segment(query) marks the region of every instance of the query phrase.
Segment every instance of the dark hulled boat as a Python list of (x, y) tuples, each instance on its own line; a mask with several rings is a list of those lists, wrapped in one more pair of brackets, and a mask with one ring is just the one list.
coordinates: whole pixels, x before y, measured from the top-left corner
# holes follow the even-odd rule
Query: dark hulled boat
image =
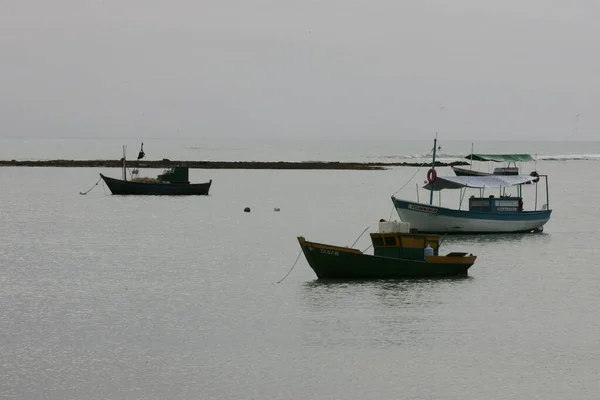
[(492, 175), (492, 173), (483, 172), (479, 171), (455, 166), (451, 166), (452, 169), (456, 176), (485, 176)]
[(474, 264), (476, 257), (471, 254), (463, 253), (450, 253), (444, 256), (437, 255), (440, 243), (439, 235), (390, 232), (388, 233), (371, 233), (371, 238), (374, 251), (373, 255), (365, 254), (359, 250), (347, 247), (335, 246), (307, 241), (304, 237), (298, 237), (301, 248), (310, 266), (314, 271), (319, 279), (374, 279), (466, 276), (469, 268)]
[(107, 177), (100, 173), (100, 175), (113, 194), (118, 195), (208, 195), (212, 180), (204, 183), (191, 184), (187, 179), (188, 171), (188, 167), (175, 167), (170, 170), (160, 175), (155, 179), (149, 178), (136, 178), (132, 180), (124, 180)]
[[(192, 184), (189, 181), (189, 168), (186, 166), (177, 166), (165, 171), (156, 178), (145, 178), (137, 177), (127, 181), (126, 160), (126, 148), (124, 145), (123, 150), (123, 157), (121, 160), (123, 179), (110, 178), (100, 174), (101, 177), (109, 188), (112, 194), (119, 195), (208, 195), (212, 180), (208, 182)], [(142, 144), (138, 157), (138, 161), (145, 156)], [(137, 175), (138, 171), (137, 168), (131, 173)]]

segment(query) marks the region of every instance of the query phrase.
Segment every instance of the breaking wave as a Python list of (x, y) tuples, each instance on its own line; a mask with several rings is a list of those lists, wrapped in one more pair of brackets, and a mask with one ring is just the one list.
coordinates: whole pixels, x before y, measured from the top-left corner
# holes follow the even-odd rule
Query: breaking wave
[(562, 161), (575, 160), (592, 161), (596, 161), (600, 160), (600, 154), (584, 154), (576, 155), (571, 154), (567, 155), (538, 155), (537, 159), (547, 161)]
[[(540, 161), (569, 161), (573, 160), (582, 161), (600, 161), (600, 154), (555, 154), (549, 155), (537, 154), (537, 160)], [(378, 156), (377, 158), (385, 159), (390, 161), (395, 160), (416, 160), (431, 159), (431, 154), (416, 154), (412, 155), (390, 155)], [(439, 160), (462, 161), (469, 161), (462, 155), (452, 154), (438, 153), (435, 158)], [(535, 159), (536, 156), (532, 155)]]

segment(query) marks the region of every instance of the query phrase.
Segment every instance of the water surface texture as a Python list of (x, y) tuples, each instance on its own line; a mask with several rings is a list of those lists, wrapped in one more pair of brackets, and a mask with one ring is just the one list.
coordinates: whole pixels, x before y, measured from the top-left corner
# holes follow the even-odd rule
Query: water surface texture
[[(390, 198), (416, 172), (416, 168), (399, 168), (383, 171), (190, 170), (190, 181), (214, 180), (210, 197), (114, 197), (100, 184), (86, 196), (78, 195), (96, 182), (99, 172), (118, 177), (118, 169), (0, 167), (0, 326), (0, 399), (306, 399), (592, 399), (600, 392), (600, 309), (597, 224), (600, 189), (589, 173), (597, 168), (597, 161), (538, 161), (537, 170), (550, 176), (550, 207), (555, 211), (543, 234), (459, 237), (446, 237), (441, 253), (464, 250), (480, 256), (467, 278), (417, 281), (319, 282), (302, 256), (288, 277), (277, 284), (291, 268), (300, 250), (296, 237), (339, 245), (351, 245), (369, 224), (374, 231), (379, 218), (396, 218)], [(416, 183), (423, 184), (426, 167), (397, 196), (415, 199)], [(355, 247), (366, 249), (370, 241), (365, 233)], [(594, 154), (584, 146), (571, 154)], [(160, 170), (141, 172), (152, 177)], [(453, 193), (442, 199), (453, 201)], [(446, 167), (439, 174), (451, 174)]]

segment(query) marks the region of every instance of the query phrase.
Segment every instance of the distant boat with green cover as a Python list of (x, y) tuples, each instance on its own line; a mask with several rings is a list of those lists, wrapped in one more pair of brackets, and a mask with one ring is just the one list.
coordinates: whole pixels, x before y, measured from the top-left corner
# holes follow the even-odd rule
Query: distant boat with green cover
[(435, 234), (425, 234), (411, 233), (406, 229), (393, 229), (393, 227), (407, 227), (406, 223), (380, 221), (380, 232), (370, 234), (374, 255), (366, 254), (357, 249), (307, 241), (304, 237), (298, 237), (301, 248), (310, 266), (314, 271), (319, 279), (376, 279), (441, 277), (466, 276), (468, 270), (474, 263), (476, 259), (475, 255), (459, 252), (452, 252), (443, 256), (439, 256), (440, 236)]
[[(471, 161), (469, 169), (456, 166), (451, 166), (452, 169), (457, 176), (477, 176), (500, 175), (519, 175), (520, 172), (516, 162), (533, 162), (536, 160), (529, 154), (475, 154), (472, 149), (471, 154), (463, 158)], [(508, 163), (506, 167), (498, 167), (494, 168), (493, 173), (480, 171), (473, 168), (473, 161), (480, 162), (495, 162), (497, 163), (504, 162)]]

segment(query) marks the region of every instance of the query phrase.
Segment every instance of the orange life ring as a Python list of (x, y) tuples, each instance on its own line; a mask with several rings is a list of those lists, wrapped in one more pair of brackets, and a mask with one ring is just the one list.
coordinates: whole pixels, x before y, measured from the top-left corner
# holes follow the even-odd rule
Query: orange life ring
[(530, 176), (532, 176), (536, 178), (532, 181), (535, 183), (539, 182), (539, 173), (538, 175), (537, 171), (534, 171), (530, 173)]
[(437, 178), (437, 173), (435, 169), (434, 168), (430, 168), (427, 174), (427, 179), (429, 183), (434, 183)]

